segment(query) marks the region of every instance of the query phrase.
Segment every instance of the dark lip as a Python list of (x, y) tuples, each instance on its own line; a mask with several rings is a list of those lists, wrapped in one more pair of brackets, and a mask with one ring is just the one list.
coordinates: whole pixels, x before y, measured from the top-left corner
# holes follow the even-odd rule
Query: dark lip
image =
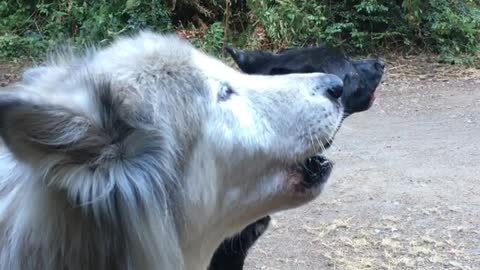
[[(290, 167), (291, 170), (296, 171), (302, 174), (303, 176), (302, 186), (306, 189), (313, 188), (317, 186), (325, 183), (328, 179), (330, 175), (333, 168), (334, 163), (323, 155), (321, 151), (305, 159), (303, 163), (298, 163)], [(324, 150), (328, 149), (331, 145), (333, 141), (336, 134), (340, 128), (341, 124), (340, 123), (334, 133), (329, 140), (322, 145)], [(343, 107), (338, 99), (334, 103), (338, 104), (337, 109), (339, 110), (343, 110)], [(345, 116), (340, 120), (343, 121)]]
[(316, 155), (309, 158), (307, 158), (305, 162), (301, 166), (302, 173), (304, 177), (302, 184), (304, 188), (308, 189), (313, 188), (321, 184), (324, 184), (328, 179), (331, 173), (334, 163), (325, 157), (321, 155)]

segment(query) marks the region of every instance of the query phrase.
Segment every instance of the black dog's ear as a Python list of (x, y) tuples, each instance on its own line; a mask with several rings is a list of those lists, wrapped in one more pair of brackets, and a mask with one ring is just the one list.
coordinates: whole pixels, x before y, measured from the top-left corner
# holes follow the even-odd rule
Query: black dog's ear
[(276, 59), (275, 55), (271, 53), (266, 51), (254, 50), (243, 50), (231, 47), (226, 46), (225, 49), (231, 56), (240, 69), (242, 71), (248, 74), (259, 74), (268, 75), (270, 70), (270, 66), (272, 66)]
[(235, 48), (229, 46), (225, 46), (225, 49), (230, 55), (236, 63), (237, 65), (241, 67), (245, 66), (248, 61), (247, 58), (247, 54), (243, 50)]

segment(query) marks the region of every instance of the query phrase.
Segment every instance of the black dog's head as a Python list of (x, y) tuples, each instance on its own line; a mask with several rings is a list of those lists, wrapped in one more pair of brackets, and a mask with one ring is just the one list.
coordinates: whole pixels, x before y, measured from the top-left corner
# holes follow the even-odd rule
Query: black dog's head
[(342, 101), (344, 105), (346, 116), (354, 113), (368, 110), (372, 106), (375, 99), (375, 92), (381, 81), (384, 73), (385, 63), (382, 58), (375, 58), (377, 59), (355, 60), (349, 60), (355, 71), (347, 73), (343, 79), (344, 81), (344, 93), (342, 97)]
[(293, 48), (286, 49), (276, 54), (265, 51), (257, 50), (242, 50), (230, 47), (225, 48), (242, 71), (249, 74), (275, 75), (295, 73), (307, 73), (318, 72), (334, 74), (344, 80), (344, 89), (341, 100), (344, 105), (345, 115), (347, 116), (353, 113), (368, 110), (371, 106), (375, 98), (375, 91), (383, 77), (385, 65), (384, 60), (380, 58), (361, 60), (353, 60), (346, 56), (341, 50), (327, 46), (319, 46), (321, 47)]

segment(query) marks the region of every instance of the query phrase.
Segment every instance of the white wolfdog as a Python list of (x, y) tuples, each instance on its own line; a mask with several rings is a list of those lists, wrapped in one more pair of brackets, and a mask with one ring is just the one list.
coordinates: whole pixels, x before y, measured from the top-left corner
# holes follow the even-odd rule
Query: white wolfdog
[(316, 73), (278, 76), (257, 76), (243, 74), (193, 48), (189, 43), (175, 36), (143, 32), (135, 36), (121, 38), (107, 48), (94, 50), (80, 57), (68, 53), (60, 54), (48, 64), (28, 70), (21, 82), (0, 93), (0, 134), (4, 143), (0, 151), (0, 270), (184, 270), (206, 269), (214, 251), (222, 241), (256, 219), (276, 211), (299, 206), (313, 199), (320, 193), (324, 181), (315, 176), (326, 163), (310, 167), (304, 165), (331, 140), (342, 120), (342, 108), (337, 99), (342, 88), (342, 81), (336, 76)]

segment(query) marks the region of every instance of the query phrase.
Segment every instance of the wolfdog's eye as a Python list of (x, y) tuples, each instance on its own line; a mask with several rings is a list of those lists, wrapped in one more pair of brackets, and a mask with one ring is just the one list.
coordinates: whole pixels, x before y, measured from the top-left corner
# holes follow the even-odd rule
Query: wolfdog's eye
[(231, 95), (235, 93), (235, 91), (227, 84), (223, 84), (218, 94), (218, 101), (225, 101), (229, 99)]

